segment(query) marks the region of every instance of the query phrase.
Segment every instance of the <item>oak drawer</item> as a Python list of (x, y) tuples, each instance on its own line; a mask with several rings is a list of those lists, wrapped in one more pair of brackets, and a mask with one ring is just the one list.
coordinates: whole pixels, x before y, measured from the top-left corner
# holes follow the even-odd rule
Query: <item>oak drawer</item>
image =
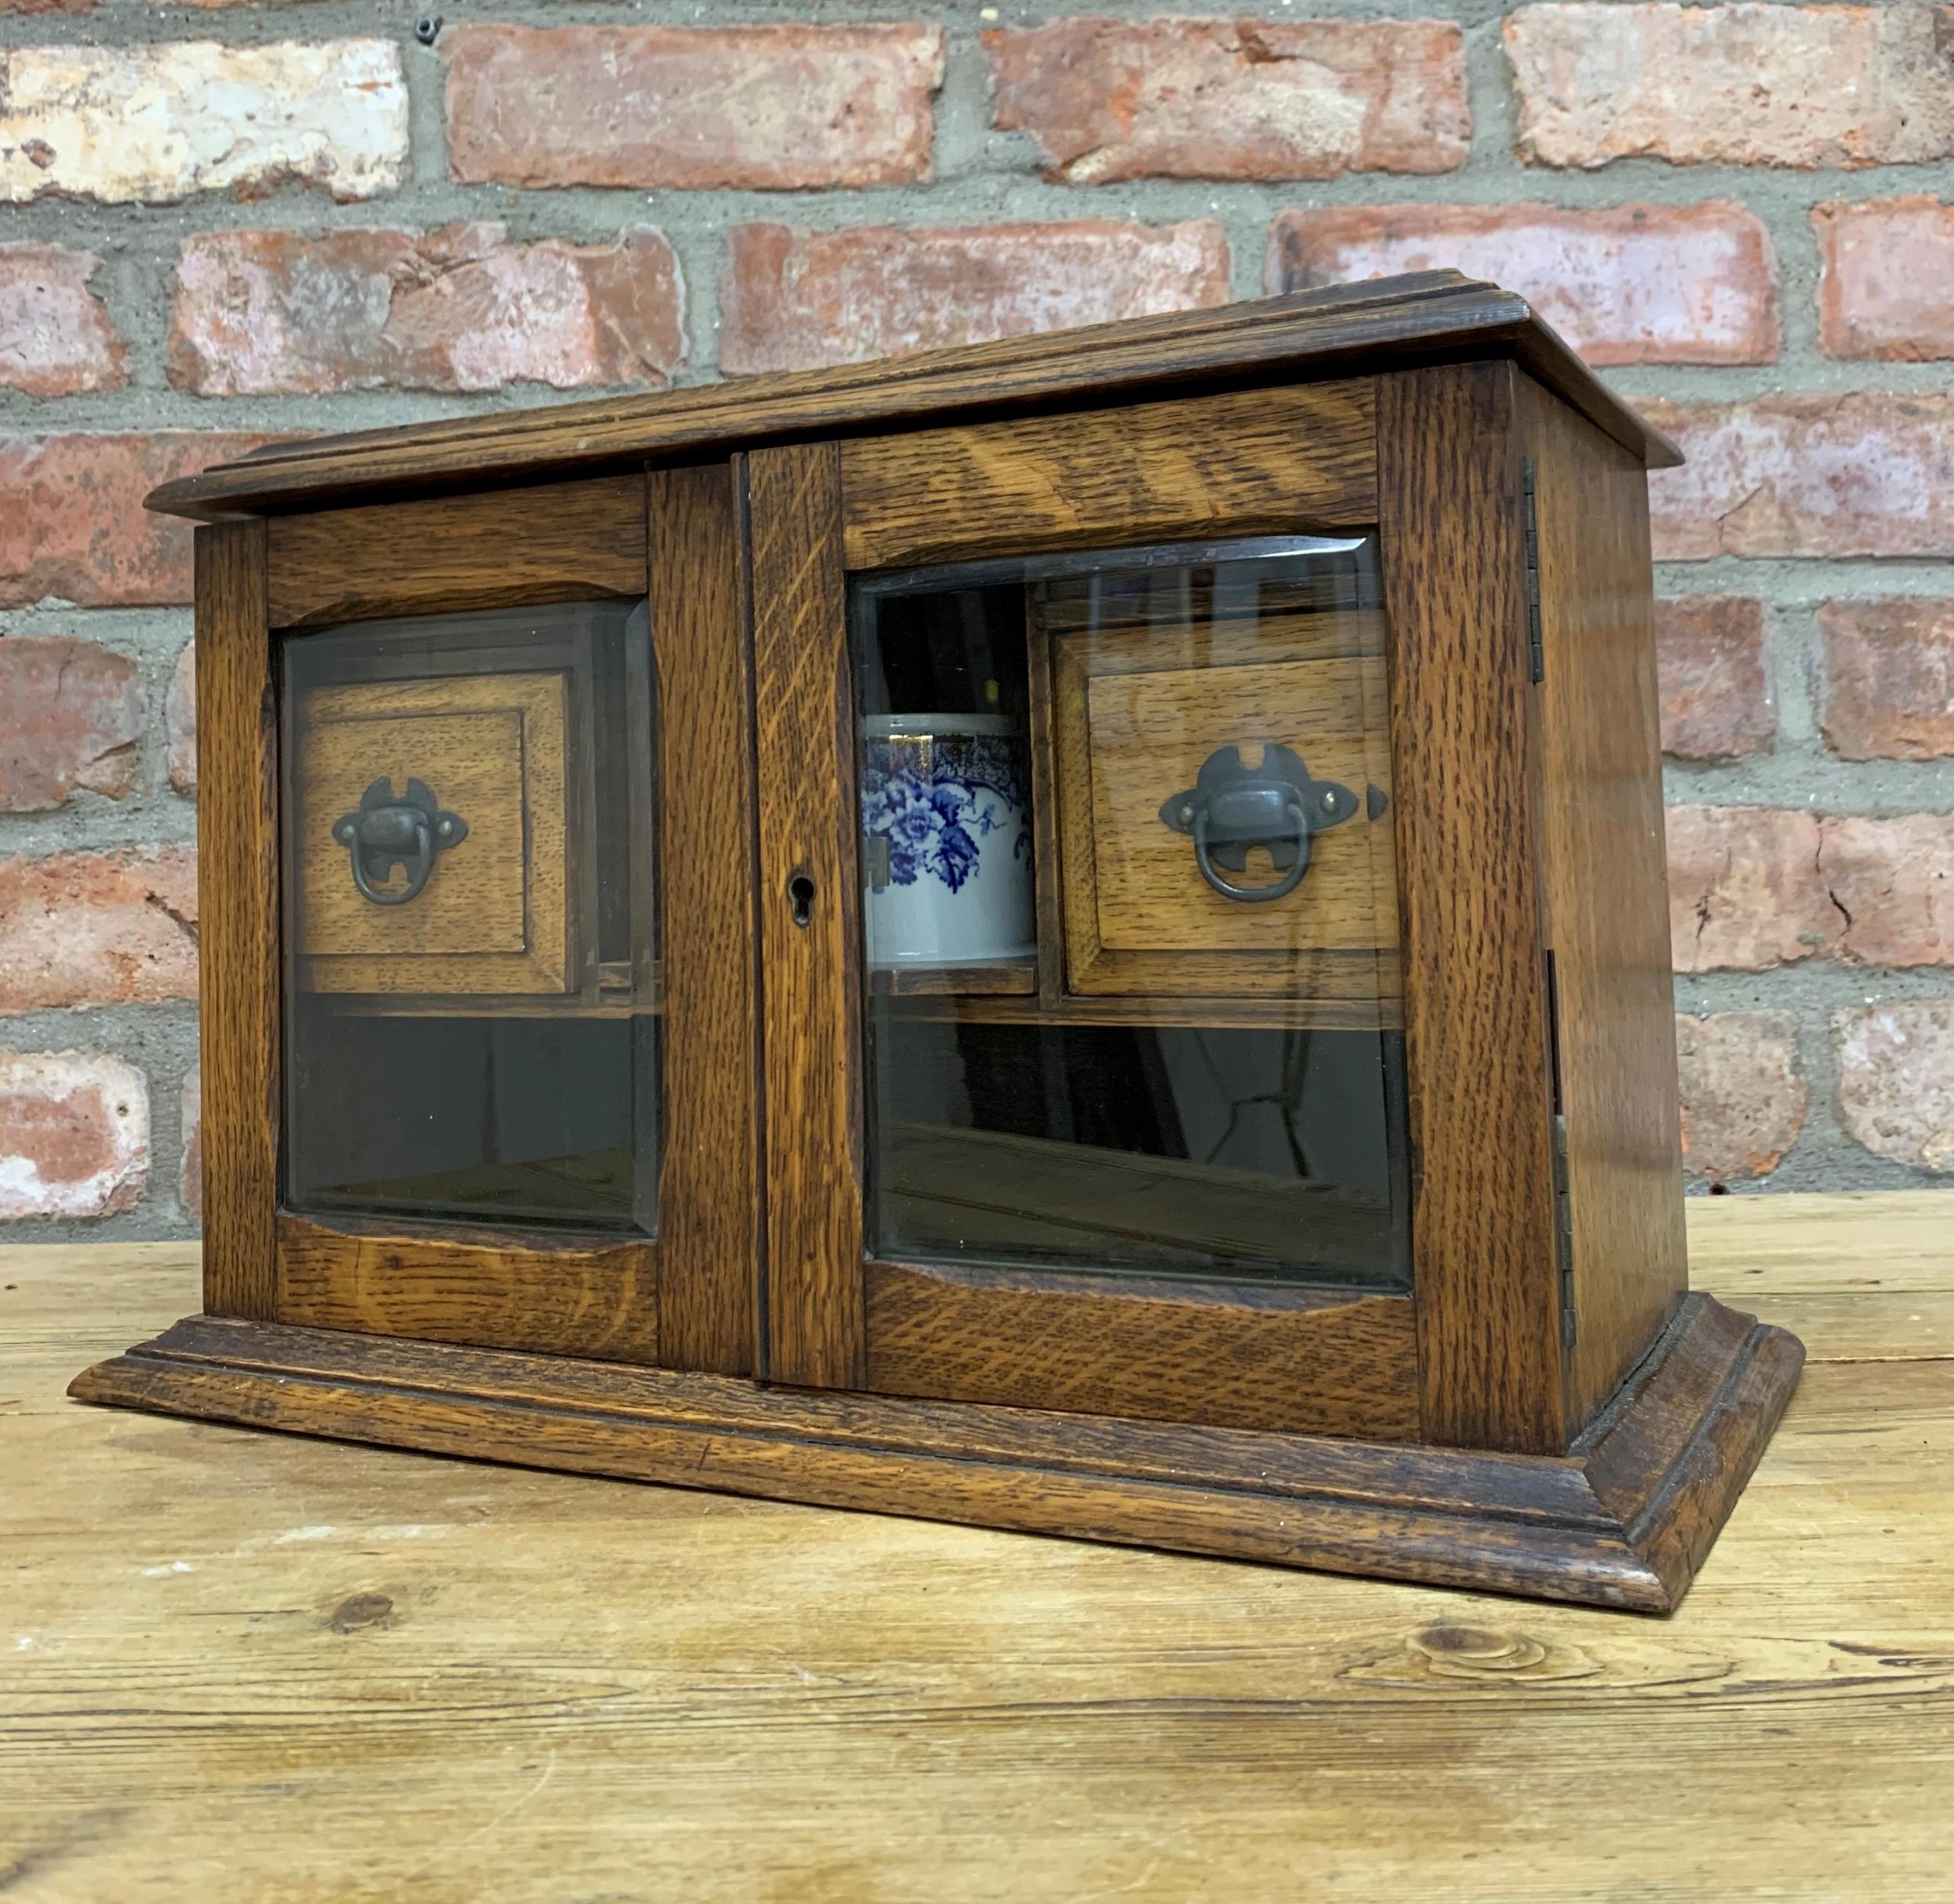
[[(339, 685), (311, 689), (299, 702), (295, 837), (300, 953), (308, 988), (330, 992), (560, 993), (567, 984), (569, 923), (566, 897), (567, 683), (564, 674), (537, 672)], [(407, 857), (389, 860), (396, 836)]]
[[(1380, 617), (1341, 616), (1326, 629), (1300, 618), (1290, 628), (1265, 625), (1238, 645), (1167, 639), (1146, 628), (1053, 637), (1054, 720), (1068, 984), (1073, 992), (1291, 994), (1299, 989), (1394, 992), (1398, 927), (1390, 815), (1387, 690)], [(1259, 897), (1281, 880), (1293, 844), (1247, 846), (1237, 868), (1219, 864), (1228, 849), (1211, 851), (1208, 864), (1219, 879), (1255, 897), (1226, 896), (1204, 878), (1194, 839), (1168, 822), (1176, 796), (1203, 786), (1203, 768), (1254, 778), (1270, 744), (1282, 748), (1342, 818), (1308, 837), (1308, 865), (1292, 890), (1274, 899)]]

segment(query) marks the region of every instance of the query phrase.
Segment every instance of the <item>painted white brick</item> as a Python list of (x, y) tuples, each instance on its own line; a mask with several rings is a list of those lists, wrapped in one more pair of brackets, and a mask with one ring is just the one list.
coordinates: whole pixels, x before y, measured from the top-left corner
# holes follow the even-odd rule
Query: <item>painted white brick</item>
[(248, 45), (191, 41), (106, 47), (39, 45), (0, 52), (0, 200), (19, 203), (52, 192), (109, 202), (173, 202), (200, 191), (234, 190), (259, 195), (289, 182), (320, 186), (342, 201), (370, 198), (399, 188), (408, 161), (408, 101), (398, 46), (380, 38)]

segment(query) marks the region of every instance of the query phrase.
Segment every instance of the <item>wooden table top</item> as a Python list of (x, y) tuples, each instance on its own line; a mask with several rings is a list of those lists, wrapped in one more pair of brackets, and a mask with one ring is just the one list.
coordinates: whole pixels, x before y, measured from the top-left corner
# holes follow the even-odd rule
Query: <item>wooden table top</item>
[(194, 1245), (0, 1249), (0, 1895), (98, 1904), (414, 1899), (416, 1904), (886, 1904), (962, 1900), (1698, 1899), (1946, 1900), (1954, 1880), (1954, 1194), (1698, 1200), (1690, 1204), (1695, 1284), (1801, 1333), (1812, 1358), (1787, 1421), (1681, 1611), (1667, 1621), (516, 1470), (78, 1407), (62, 1397), (74, 1372), (196, 1307)]

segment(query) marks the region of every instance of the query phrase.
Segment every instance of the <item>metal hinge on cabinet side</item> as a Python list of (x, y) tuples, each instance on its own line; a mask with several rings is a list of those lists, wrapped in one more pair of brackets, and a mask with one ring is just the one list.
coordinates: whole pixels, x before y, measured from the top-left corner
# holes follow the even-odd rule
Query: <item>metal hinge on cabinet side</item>
[(1562, 1088), (1558, 977), (1555, 954), (1550, 948), (1544, 953), (1550, 1077), (1550, 1113), (1555, 1257), (1562, 1346), (1572, 1349), (1577, 1340), (1568, 1148), (1568, 1131)]
[(1544, 680), (1544, 657), (1540, 576), (1535, 464), (1531, 457), (1524, 457), (1522, 463), (1526, 582), (1530, 681), (1537, 685)]

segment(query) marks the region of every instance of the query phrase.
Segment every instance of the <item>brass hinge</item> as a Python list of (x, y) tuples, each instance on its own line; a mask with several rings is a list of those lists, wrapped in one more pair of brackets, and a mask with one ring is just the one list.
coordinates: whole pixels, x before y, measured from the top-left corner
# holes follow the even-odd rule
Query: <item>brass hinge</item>
[(1544, 681), (1544, 639), (1539, 568), (1539, 545), (1537, 506), (1535, 466), (1532, 457), (1525, 457), (1522, 464), (1524, 529), (1526, 587), (1529, 636), (1530, 678), (1536, 685)]

